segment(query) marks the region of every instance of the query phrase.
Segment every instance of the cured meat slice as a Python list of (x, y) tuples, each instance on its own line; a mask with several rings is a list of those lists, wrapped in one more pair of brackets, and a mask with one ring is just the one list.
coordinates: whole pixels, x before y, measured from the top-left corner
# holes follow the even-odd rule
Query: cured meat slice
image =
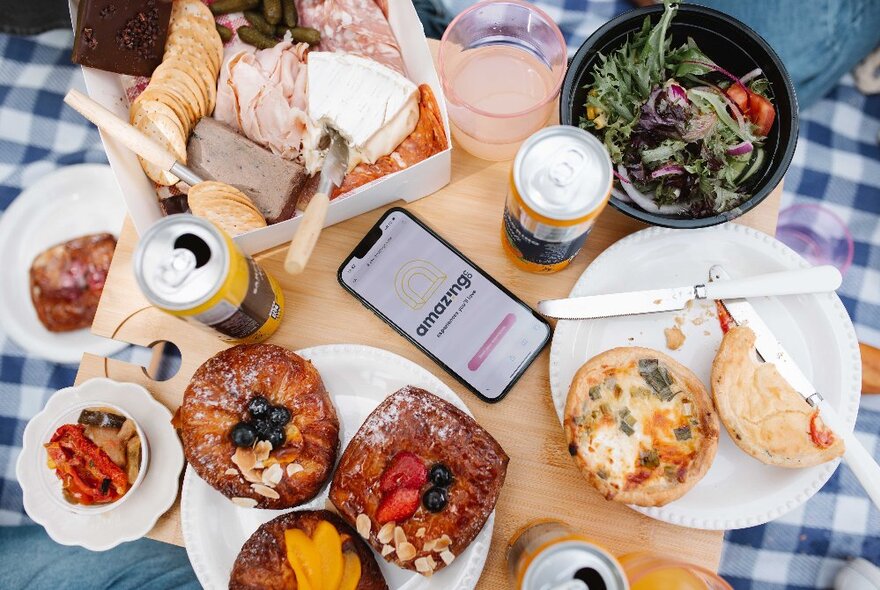
[(214, 117), (252, 140), (284, 158), (293, 159), (299, 155), (303, 137), (308, 122), (306, 114), (306, 45), (282, 41), (270, 49), (259, 51), (251, 47), (246, 47), (228, 57), (221, 69)]
[(415, 129), (392, 153), (379, 159), (373, 164), (360, 163), (345, 178), (343, 184), (334, 191), (334, 197), (348, 192), (379, 178), (406, 168), (444, 150), (448, 145), (441, 113), (430, 86), (423, 84), (419, 87), (420, 94), (419, 103), (420, 116)]
[[(386, 16), (387, 2), (383, 0), (296, 0), (300, 21), (300, 26), (311, 27), (320, 31), (322, 38), (319, 49), (325, 51), (339, 51), (359, 55), (379, 62), (405, 75), (405, 68), (400, 48), (393, 34)], [(378, 1), (382, 1), (381, 7)]]

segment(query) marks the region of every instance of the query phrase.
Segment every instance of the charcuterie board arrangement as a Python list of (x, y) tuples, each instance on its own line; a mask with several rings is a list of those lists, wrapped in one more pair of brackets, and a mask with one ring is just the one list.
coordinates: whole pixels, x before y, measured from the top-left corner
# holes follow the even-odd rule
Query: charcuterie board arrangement
[[(841, 275), (832, 267), (811, 267), (771, 236), (796, 127), (790, 84), (773, 51), (750, 30), (738, 43), (758, 47), (742, 80), (714, 60), (717, 43), (685, 37), (695, 10), (670, 2), (607, 25), (640, 26), (617, 47), (594, 50), (564, 75), (560, 121), (524, 140), (513, 162), (489, 163), (453, 146), (447, 113), (490, 112), (462, 99), (432, 63), (439, 44), (426, 41), (407, 0), (150, 0), (142, 6), (82, 0), (74, 7), (75, 61), (85, 68), (90, 97), (72, 91), (65, 101), (100, 128), (129, 212), (111, 260), (93, 243), (112, 249), (113, 235), (73, 241), (41, 254), (32, 272), (34, 303), (44, 326), (86, 321), (96, 335), (161, 351), (169, 341), (180, 351), (180, 368), (163, 381), (139, 365), (84, 354), (75, 387), (62, 391), (28, 427), (18, 470), (28, 513), (59, 541), (102, 550), (143, 535), (184, 546), (204, 588), (344, 590), (588, 588), (729, 587), (715, 575), (723, 530), (766, 522), (807, 501), (845, 456), (870, 492), (880, 497), (876, 472), (851, 434), (858, 402), (859, 346), (837, 295)], [(488, 0), (472, 10), (508, 3), (532, 11), (518, 0)], [(617, 66), (644, 78), (618, 78)], [(508, 53), (488, 53), (499, 68)]]

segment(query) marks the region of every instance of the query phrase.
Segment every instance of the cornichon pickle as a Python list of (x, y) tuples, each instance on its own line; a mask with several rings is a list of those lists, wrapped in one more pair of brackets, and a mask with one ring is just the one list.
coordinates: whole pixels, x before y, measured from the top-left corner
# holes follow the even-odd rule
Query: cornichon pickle
[(233, 33), (231, 29), (225, 26), (220, 24), (216, 24), (216, 28), (221, 40), (225, 43), (231, 40)]
[(242, 12), (246, 10), (250, 10), (258, 6), (261, 0), (217, 0), (208, 6), (214, 15), (220, 15), (238, 12)]
[(272, 25), (276, 25), (281, 22), (282, 14), (281, 0), (263, 0), (263, 13), (267, 22), (271, 23)]
[(287, 31), (290, 31), (293, 41), (298, 43), (303, 42), (312, 45), (317, 45), (321, 40), (321, 36), (319, 31), (313, 28), (303, 27), (294, 27), (278, 26), (277, 31), (279, 36), (283, 36)]
[(298, 24), (298, 11), (294, 0), (282, 0), (283, 23), (288, 27), (296, 27)]
[(260, 49), (268, 49), (274, 47), (278, 42), (275, 38), (268, 36), (249, 26), (242, 26), (237, 29), (238, 37), (244, 42)]
[(244, 17), (251, 26), (258, 31), (266, 36), (273, 37), (275, 36), (275, 27), (266, 21), (262, 13), (257, 11), (244, 11)]

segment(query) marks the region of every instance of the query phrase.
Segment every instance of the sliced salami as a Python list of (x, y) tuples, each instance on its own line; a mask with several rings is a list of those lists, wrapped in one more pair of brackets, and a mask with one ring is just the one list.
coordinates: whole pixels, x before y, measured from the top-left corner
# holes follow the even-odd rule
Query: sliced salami
[(317, 29), (321, 34), (322, 40), (318, 48), (324, 51), (341, 51), (372, 59), (401, 73), (406, 74), (400, 48), (393, 34), (385, 13), (387, 9), (387, 0), (297, 0), (300, 25)]

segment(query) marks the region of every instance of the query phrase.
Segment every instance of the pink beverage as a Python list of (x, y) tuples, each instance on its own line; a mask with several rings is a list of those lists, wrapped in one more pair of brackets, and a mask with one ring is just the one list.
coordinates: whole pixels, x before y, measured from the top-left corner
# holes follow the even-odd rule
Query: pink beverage
[(465, 10), (448, 27), (442, 39), (438, 58), (440, 76), (446, 98), (453, 136), (460, 146), (474, 155), (488, 160), (508, 160), (514, 157), (521, 142), (546, 124), (555, 106), (567, 63), (565, 42), (559, 29), (548, 15), (530, 3), (519, 0), (484, 0)]
[[(504, 44), (479, 47), (462, 53), (450, 69), (451, 87), (460, 104), (450, 101), (448, 106), (453, 123), (452, 130), (455, 138), (466, 150), (479, 157), (492, 160), (505, 160), (513, 158), (521, 142), (534, 131), (545, 125), (555, 105), (554, 101), (546, 102), (546, 97), (552, 94), (555, 80), (554, 72), (533, 53), (515, 46)], [(481, 116), (478, 111), (493, 113), (493, 117)]]

